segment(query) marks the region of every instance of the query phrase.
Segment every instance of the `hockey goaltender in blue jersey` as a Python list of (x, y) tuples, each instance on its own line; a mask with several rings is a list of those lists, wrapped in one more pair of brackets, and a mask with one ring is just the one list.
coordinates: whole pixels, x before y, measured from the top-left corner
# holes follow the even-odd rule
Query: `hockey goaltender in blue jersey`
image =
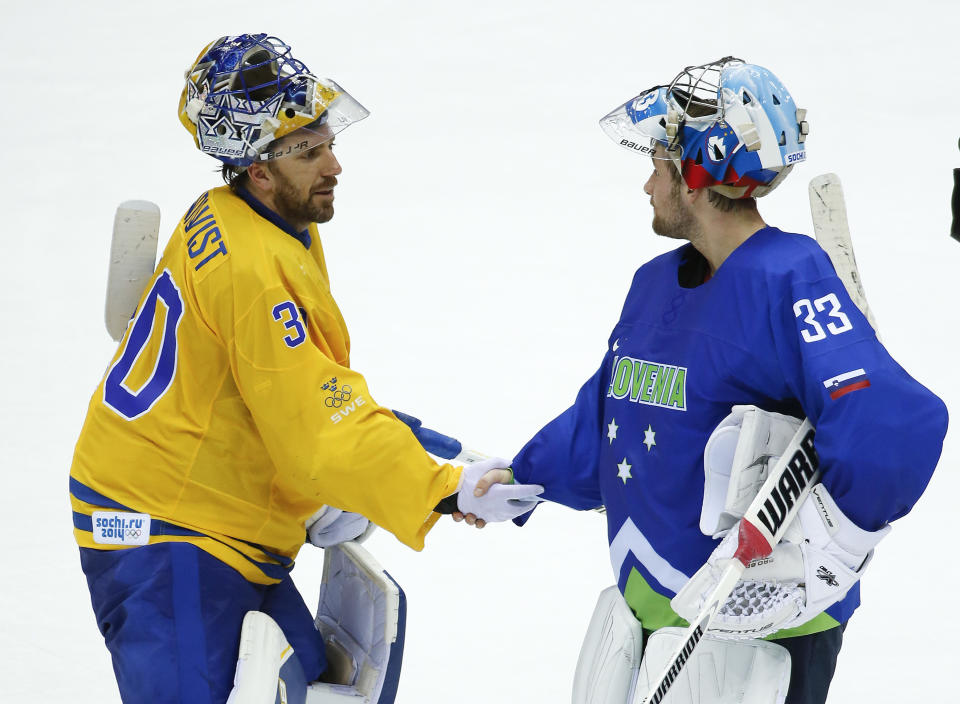
[[(689, 244), (651, 260), (636, 273), (601, 367), (581, 389), (574, 404), (529, 441), (512, 463), (518, 481), (545, 485), (544, 498), (582, 510), (606, 505), (611, 562), (621, 591), (646, 630), (686, 624), (671, 608), (669, 600), (705, 562), (718, 542), (698, 530), (704, 485), (703, 450), (709, 435), (735, 404), (751, 404), (767, 410), (809, 418), (815, 428), (824, 484), (842, 511), (863, 529), (873, 531), (908, 512), (925, 488), (938, 461), (947, 424), (947, 410), (941, 400), (909, 376), (889, 355), (837, 276), (826, 254), (812, 238), (766, 227), (737, 248), (710, 279), (704, 282), (707, 261)], [(846, 621), (859, 603), (859, 584), (844, 599), (804, 625), (775, 635), (781, 637), (821, 631)]]

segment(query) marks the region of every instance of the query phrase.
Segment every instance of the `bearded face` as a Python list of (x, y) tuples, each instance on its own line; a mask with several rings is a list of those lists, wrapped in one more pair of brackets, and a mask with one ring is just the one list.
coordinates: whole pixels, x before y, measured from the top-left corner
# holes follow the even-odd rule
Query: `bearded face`
[[(651, 199), (654, 209), (652, 228), (655, 233), (661, 236), (674, 239), (694, 239), (699, 230), (699, 226), (688, 203), (681, 196), (681, 190), (684, 186), (682, 180), (673, 178), (668, 174), (664, 174), (663, 179), (669, 179), (669, 187), (665, 189), (655, 189), (651, 195)], [(673, 167), (667, 164), (668, 169)]]
[[(297, 170), (292, 174), (285, 173), (287, 164), (279, 163), (271, 165), (271, 172), (275, 179), (274, 205), (278, 214), (286, 221), (292, 223), (327, 223), (334, 215), (334, 197), (333, 190), (337, 183), (336, 177), (319, 172)], [(319, 151), (325, 147), (320, 146), (310, 152)]]

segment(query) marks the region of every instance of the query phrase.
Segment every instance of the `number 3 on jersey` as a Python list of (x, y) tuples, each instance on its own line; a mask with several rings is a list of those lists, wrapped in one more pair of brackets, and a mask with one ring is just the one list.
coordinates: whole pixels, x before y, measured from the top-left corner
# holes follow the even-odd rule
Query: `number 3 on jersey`
[[(806, 299), (797, 300), (793, 305), (793, 312), (798, 319), (802, 316), (802, 321), (807, 327), (801, 328), (801, 336), (805, 342), (810, 343), (825, 339), (828, 331), (831, 335), (838, 335), (853, 329), (853, 326), (846, 314), (841, 311), (841, 305), (835, 293), (830, 293), (825, 296), (814, 300)], [(817, 317), (818, 313), (827, 312), (826, 332)]]
[(285, 301), (273, 307), (272, 312), (274, 320), (282, 323), (285, 330), (293, 331), (293, 334), (288, 334), (283, 337), (283, 341), (288, 347), (293, 348), (304, 342), (306, 338), (306, 334), (302, 323), (300, 319), (300, 314), (297, 308), (292, 301)]

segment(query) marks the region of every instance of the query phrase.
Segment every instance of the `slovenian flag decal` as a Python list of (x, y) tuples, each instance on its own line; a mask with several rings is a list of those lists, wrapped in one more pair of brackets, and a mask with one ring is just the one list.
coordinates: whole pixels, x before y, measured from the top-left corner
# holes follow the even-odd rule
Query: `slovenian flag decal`
[(835, 400), (850, 392), (869, 387), (871, 385), (864, 369), (862, 368), (843, 373), (823, 381), (823, 384), (829, 393), (831, 398)]

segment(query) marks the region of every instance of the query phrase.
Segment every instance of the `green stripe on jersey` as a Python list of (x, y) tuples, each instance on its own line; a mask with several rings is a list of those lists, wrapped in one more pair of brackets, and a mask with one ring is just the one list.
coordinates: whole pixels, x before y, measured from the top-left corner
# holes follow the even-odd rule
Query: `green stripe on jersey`
[(811, 634), (831, 629), (839, 625), (840, 623), (826, 613), (821, 613), (806, 623), (794, 628), (787, 629), (783, 629), (764, 639), (766, 640), (773, 640)]
[(670, 599), (655, 592), (645, 580), (635, 567), (631, 569), (624, 592), (624, 597), (628, 605), (640, 621), (645, 630), (657, 630), (661, 628), (674, 626), (685, 627), (689, 625), (687, 621), (683, 619), (673, 611), (670, 605)]

